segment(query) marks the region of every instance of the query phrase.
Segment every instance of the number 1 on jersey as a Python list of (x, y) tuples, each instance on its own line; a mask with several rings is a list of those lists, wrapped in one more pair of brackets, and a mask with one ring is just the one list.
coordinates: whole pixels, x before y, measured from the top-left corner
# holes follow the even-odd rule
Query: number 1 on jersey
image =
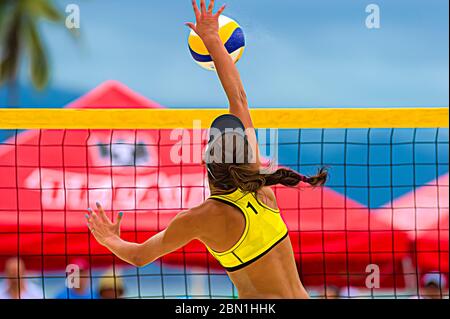
[(259, 214), (258, 213), (254, 206), (249, 202), (248, 203), (247, 208), (251, 208), (253, 210), (255, 214)]

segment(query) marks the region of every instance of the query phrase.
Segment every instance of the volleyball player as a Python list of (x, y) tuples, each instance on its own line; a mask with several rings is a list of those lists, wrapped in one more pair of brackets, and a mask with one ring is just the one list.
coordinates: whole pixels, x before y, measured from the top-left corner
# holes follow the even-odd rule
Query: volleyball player
[(213, 14), (214, 0), (206, 7), (205, 0), (201, 0), (199, 9), (195, 0), (193, 4), (197, 24), (187, 23), (202, 39), (213, 59), (220, 79), (229, 101), (229, 113), (216, 119), (211, 126), (209, 143), (205, 155), (211, 197), (197, 207), (180, 213), (172, 220), (166, 229), (140, 244), (125, 241), (120, 238), (120, 225), (122, 214), (114, 224), (108, 219), (101, 205), (97, 202), (97, 212), (89, 209), (88, 226), (97, 241), (123, 260), (138, 267), (146, 265), (165, 255), (177, 250), (195, 239), (200, 240), (225, 269), (237, 289), (240, 298), (308, 298), (308, 294), (300, 281), (287, 228), (280, 214), (274, 193), (270, 187), (279, 184), (295, 188), (301, 181), (316, 186), (323, 185), (327, 178), (327, 170), (321, 169), (316, 176), (306, 177), (291, 170), (282, 168), (270, 173), (261, 172), (255, 132), (248, 107), (246, 95), (237, 69), (219, 37), (219, 27), (218, 18), (225, 8), (221, 7), (217, 13)]

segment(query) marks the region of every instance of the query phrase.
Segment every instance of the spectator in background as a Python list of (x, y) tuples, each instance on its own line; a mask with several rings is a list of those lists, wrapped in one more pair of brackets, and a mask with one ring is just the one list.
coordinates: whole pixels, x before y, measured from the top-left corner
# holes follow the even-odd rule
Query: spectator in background
[(116, 299), (123, 298), (125, 291), (123, 281), (119, 274), (115, 273), (114, 269), (110, 269), (103, 275), (99, 282), (98, 293), (99, 298), (104, 299)]
[(422, 278), (422, 282), (423, 286), (420, 298), (427, 299), (442, 299), (445, 294), (444, 290), (447, 284), (446, 277), (439, 273), (426, 273)]
[(358, 288), (351, 286), (347, 286), (349, 287), (342, 287), (339, 292), (339, 296), (341, 299), (360, 298), (362, 297), (360, 290)]
[(4, 275), (4, 280), (0, 286), (0, 299), (42, 299), (43, 297), (42, 290), (30, 282), (26, 278), (26, 270), (24, 261), (18, 257), (13, 257), (6, 260), (5, 265)]
[(58, 293), (55, 297), (57, 299), (95, 299), (96, 295), (91, 291), (90, 286), (90, 279), (89, 266), (85, 259), (75, 259), (70, 263), (79, 266), (79, 283), (78, 287), (67, 287), (67, 281), (66, 283), (66, 287)]
[(331, 285), (329, 286), (327, 286), (326, 289), (324, 298), (327, 299), (339, 299), (340, 297), (340, 290), (338, 287)]

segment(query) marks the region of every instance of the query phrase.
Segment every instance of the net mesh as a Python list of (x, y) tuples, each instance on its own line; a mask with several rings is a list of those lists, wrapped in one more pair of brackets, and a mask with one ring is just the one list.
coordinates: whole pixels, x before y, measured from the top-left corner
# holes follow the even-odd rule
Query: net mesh
[[(237, 291), (223, 270), (201, 244), (195, 241), (185, 247), (142, 268), (135, 268), (125, 264), (101, 247), (89, 233), (85, 223), (86, 209), (100, 202), (113, 220), (123, 211), (122, 238), (131, 241), (142, 242), (163, 229), (177, 213), (200, 204), (209, 196), (205, 169), (201, 164), (201, 155), (205, 140), (198, 141), (196, 133), (204, 136), (204, 132), (188, 131), (156, 130), (17, 130), (1, 131), (0, 156), (0, 298), (8, 298), (8, 287), (16, 285), (24, 298), (237, 298)], [(279, 129), (274, 141), (261, 129), (258, 134), (261, 147), (276, 155), (279, 165), (292, 168), (304, 174), (313, 174), (319, 166), (328, 166), (331, 178), (325, 188), (312, 189), (305, 184), (295, 188), (274, 187), (279, 207), (288, 226), (300, 277), (313, 298), (410, 298), (435, 296), (448, 299), (448, 129), (429, 129)]]

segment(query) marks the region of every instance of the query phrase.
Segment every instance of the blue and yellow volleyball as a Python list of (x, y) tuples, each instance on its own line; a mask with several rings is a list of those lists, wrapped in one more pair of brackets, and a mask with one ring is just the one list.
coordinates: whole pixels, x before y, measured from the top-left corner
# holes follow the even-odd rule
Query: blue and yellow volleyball
[[(236, 21), (228, 17), (221, 15), (219, 18), (219, 35), (228, 52), (235, 63), (239, 61), (243, 54), (245, 47), (245, 38), (243, 30)], [(190, 51), (195, 61), (202, 67), (208, 70), (215, 71), (215, 65), (208, 51), (200, 37), (193, 31), (191, 31), (188, 42)]]

